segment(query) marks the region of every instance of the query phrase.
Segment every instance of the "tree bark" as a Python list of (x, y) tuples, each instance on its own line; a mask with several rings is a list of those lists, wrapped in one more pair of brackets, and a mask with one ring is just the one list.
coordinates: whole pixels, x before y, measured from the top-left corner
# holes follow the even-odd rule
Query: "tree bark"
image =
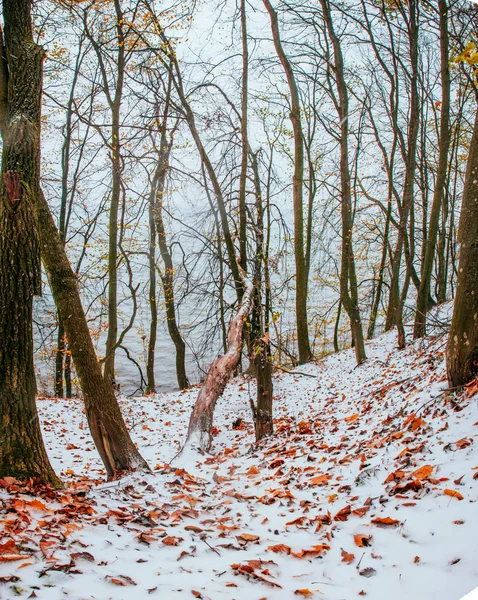
[(357, 364), (361, 364), (366, 358), (364, 339), (358, 300), (358, 289), (353, 246), (353, 231), (352, 202), (348, 142), (349, 130), (349, 106), (347, 85), (345, 80), (344, 63), (340, 42), (334, 30), (329, 0), (320, 0), (327, 29), (333, 47), (334, 63), (331, 67), (334, 71), (338, 95), (337, 111), (340, 121), (340, 167), (341, 189), (342, 241), (340, 284), (340, 298), (343, 306), (349, 316)]
[(255, 287), (245, 276), (244, 272), (239, 270), (242, 281), (242, 285), (245, 292), (240, 306), (229, 327), (228, 336), (228, 348), (226, 353), (215, 360), (210, 367), (191, 414), (186, 442), (184, 448), (189, 447), (202, 452), (208, 452), (212, 444), (212, 431), (214, 410), (218, 399), (222, 394), (228, 382), (232, 376), (240, 361), (243, 339), (244, 324), (250, 312)]
[(32, 316), (33, 296), (41, 294), (40, 244), (38, 234), (37, 207), (40, 176), (40, 150), (41, 106), (44, 50), (33, 41), (30, 0), (3, 0), (3, 12), (5, 27), (5, 49), (2, 40), (0, 89), (3, 145), (0, 186), (0, 461), (0, 477), (38, 478), (59, 488), (62, 484), (51, 467), (43, 441), (35, 400), (36, 386), (33, 356), (33, 339)]
[(451, 327), (446, 352), (447, 369), (449, 385), (453, 387), (464, 385), (478, 375), (478, 217), (478, 112), (477, 110), (468, 159), (458, 233), (458, 242), (461, 244), (455, 301)]
[[(269, 336), (269, 288), (270, 284), (268, 272), (266, 265), (266, 256), (264, 238), (264, 212), (261, 186), (257, 161), (257, 156), (251, 153), (251, 157), (256, 198), (256, 249), (254, 261), (254, 291), (250, 322), (250, 360), (254, 367), (256, 379), (256, 405), (251, 401), (253, 412), (256, 442), (273, 433), (273, 396), (272, 365)], [(264, 308), (262, 304), (262, 291), (265, 287), (265, 299)], [(262, 284), (263, 272), (264, 265), (264, 287)]]
[(277, 13), (269, 0), (263, 0), (264, 5), (269, 14), (274, 46), (286, 76), (291, 99), (291, 106), (290, 119), (293, 127), (294, 143), (293, 205), (294, 209), (294, 251), (296, 271), (296, 315), (299, 364), (308, 362), (313, 359), (309, 340), (307, 303), (308, 285), (304, 239), (303, 194), (304, 166), (304, 138), (301, 121), (299, 92), (292, 66), (283, 48), (280, 36)]
[(408, 20), (407, 27), (410, 46), (410, 66), (411, 70), (410, 83), (410, 105), (408, 135), (408, 142), (405, 157), (405, 175), (397, 241), (393, 254), (391, 264), (391, 275), (390, 292), (385, 329), (389, 331), (394, 325), (400, 328), (403, 309), (401, 305), (400, 286), (400, 274), (401, 260), (407, 236), (407, 227), (413, 200), (416, 163), (417, 140), (419, 128), (418, 65), (418, 44), (419, 28), (418, 17), (419, 5), (417, 0), (411, 0), (408, 4)]
[(86, 414), (93, 439), (106, 469), (108, 479), (114, 479), (123, 472), (140, 468), (148, 470), (148, 467), (129, 435), (111, 384), (104, 379), (93, 345), (77, 287), (76, 277), (71, 267), (44, 195), (40, 193), (38, 214), (41, 236), (41, 257), (47, 273), (54, 300), (69, 342), (69, 348), (81, 386), (85, 404)]
[(432, 271), (435, 257), (440, 219), (440, 215), (445, 196), (445, 186), (447, 178), (449, 149), (450, 143), (450, 79), (449, 56), (448, 11), (447, 0), (439, 0), (438, 4), (440, 29), (441, 77), (442, 98), (440, 114), (439, 154), (436, 178), (427, 236), (425, 253), (418, 293), (414, 327), (414, 340), (424, 336), (426, 328), (426, 314), (430, 307), (430, 294)]

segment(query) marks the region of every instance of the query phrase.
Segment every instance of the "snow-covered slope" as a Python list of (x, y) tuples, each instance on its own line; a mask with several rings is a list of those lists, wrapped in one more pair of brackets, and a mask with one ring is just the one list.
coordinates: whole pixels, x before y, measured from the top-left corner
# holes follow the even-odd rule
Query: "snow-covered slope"
[[(366, 597), (375, 600), (457, 600), (478, 585), (478, 410), (472, 387), (458, 394), (447, 393), (444, 358), (446, 336), (437, 330), (436, 335), (397, 351), (395, 333), (383, 335), (367, 345), (368, 362), (355, 368), (353, 351), (346, 351), (300, 369), (301, 374), (278, 373), (275, 379), (275, 437), (255, 446), (248, 399), (255, 394), (253, 383), (242, 376), (229, 385), (216, 410), (216, 433), (213, 456), (180, 456), (171, 463), (183, 440), (197, 391), (121, 400), (131, 432), (154, 471), (153, 475), (133, 474), (119, 482), (97, 483), (105, 476), (90, 437), (80, 400), (39, 400), (46, 443), (54, 465), (70, 488), (58, 494), (45, 489), (36, 500), (12, 481), (1, 482), (0, 561), (0, 598), (29, 597), (52, 600), (172, 598), (237, 599), (283, 599), (306, 597), (336, 600)], [(450, 310), (449, 305), (440, 311), (439, 320)], [(242, 418), (239, 429), (232, 425)]]

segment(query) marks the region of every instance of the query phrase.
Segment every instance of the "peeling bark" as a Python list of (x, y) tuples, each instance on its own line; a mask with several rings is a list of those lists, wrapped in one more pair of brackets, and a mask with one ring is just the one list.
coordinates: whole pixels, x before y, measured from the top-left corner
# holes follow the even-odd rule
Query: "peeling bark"
[(191, 447), (199, 451), (208, 452), (212, 444), (212, 431), (214, 410), (218, 399), (221, 395), (239, 363), (242, 349), (244, 324), (248, 317), (250, 311), (255, 288), (252, 282), (246, 278), (243, 270), (239, 268), (239, 272), (242, 279), (242, 286), (245, 291), (242, 302), (229, 327), (227, 352), (215, 360), (210, 367), (195, 404), (190, 418), (187, 439), (184, 447)]

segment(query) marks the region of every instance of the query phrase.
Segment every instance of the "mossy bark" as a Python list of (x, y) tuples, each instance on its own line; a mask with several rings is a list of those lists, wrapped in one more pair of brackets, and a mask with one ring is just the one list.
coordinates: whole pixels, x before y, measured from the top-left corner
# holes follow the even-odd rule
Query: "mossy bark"
[(40, 132), (43, 49), (33, 42), (29, 0), (4, 0), (5, 46), (1, 51), (2, 71), (1, 81), (2, 117), (1, 130), (3, 146), (0, 187), (0, 429), (0, 477), (11, 476), (21, 479), (36, 477), (57, 487), (62, 486), (50, 464), (43, 441), (35, 402), (36, 388), (33, 354), (32, 309), (34, 296), (41, 294), (40, 243), (38, 233), (37, 210), (40, 170)]

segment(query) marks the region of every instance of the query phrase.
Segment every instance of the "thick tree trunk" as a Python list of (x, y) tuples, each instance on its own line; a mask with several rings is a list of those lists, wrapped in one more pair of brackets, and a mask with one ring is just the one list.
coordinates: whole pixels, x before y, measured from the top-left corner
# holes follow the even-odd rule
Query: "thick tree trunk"
[(430, 297), (431, 281), (439, 228), (441, 210), (444, 201), (448, 167), (448, 158), (450, 142), (450, 79), (449, 56), (448, 11), (447, 0), (439, 0), (438, 4), (440, 27), (441, 73), (441, 83), (442, 93), (438, 164), (432, 206), (430, 216), (426, 246), (417, 301), (414, 328), (414, 340), (424, 336), (426, 327), (426, 314), (430, 307)]
[(83, 394), (88, 422), (93, 439), (107, 471), (108, 478), (113, 479), (124, 471), (142, 468), (147, 470), (148, 466), (131, 440), (111, 385), (102, 375), (93, 345), (77, 287), (75, 274), (72, 270), (47, 203), (42, 193), (40, 193), (38, 216), (41, 235), (41, 254), (57, 309), (65, 329), (69, 344), (69, 350), (73, 359)]
[(5, 25), (5, 49), (0, 35), (2, 64), (0, 82), (2, 104), (1, 111), (2, 118), (1, 129), (3, 144), (0, 187), (0, 456), (0, 477), (11, 476), (21, 479), (36, 477), (57, 487), (62, 486), (50, 464), (44, 445), (35, 401), (36, 387), (33, 357), (32, 313), (33, 297), (41, 293), (40, 245), (38, 235), (37, 208), (40, 172), (40, 137), (43, 49), (34, 43), (31, 22), (31, 0), (3, 0), (3, 13)]
[(299, 364), (303, 364), (313, 359), (309, 339), (307, 302), (308, 288), (308, 279), (304, 240), (303, 194), (304, 172), (304, 138), (301, 120), (301, 110), (299, 92), (292, 66), (285, 52), (281, 42), (277, 13), (269, 0), (263, 0), (264, 5), (269, 14), (273, 40), (276, 52), (286, 75), (291, 99), (291, 106), (290, 119), (292, 124), (294, 140), (293, 204), (294, 210), (294, 251), (296, 271), (296, 315)]
[(255, 286), (246, 278), (244, 273), (239, 271), (242, 276), (242, 285), (245, 292), (240, 306), (229, 327), (228, 338), (228, 348), (226, 353), (215, 360), (210, 367), (191, 414), (186, 442), (184, 447), (190, 447), (196, 450), (206, 452), (210, 450), (212, 443), (212, 431), (214, 410), (218, 399), (220, 397), (238, 365), (240, 361), (243, 339), (244, 324), (250, 312)]
[(465, 384), (478, 375), (478, 216), (478, 110), (477, 112), (470, 147), (466, 173), (458, 235), (458, 241), (461, 245), (460, 252), (456, 294), (452, 322), (446, 352), (448, 380), (451, 388)]

